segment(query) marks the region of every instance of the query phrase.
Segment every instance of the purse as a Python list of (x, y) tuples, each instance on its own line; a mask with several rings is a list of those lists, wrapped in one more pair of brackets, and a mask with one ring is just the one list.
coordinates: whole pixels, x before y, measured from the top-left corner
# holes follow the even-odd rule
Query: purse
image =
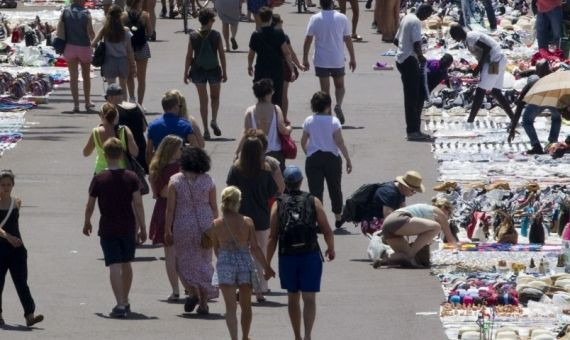
[(91, 64), (96, 67), (100, 67), (104, 64), (105, 58), (105, 43), (106, 42), (100, 41), (97, 46), (94, 52)]
[[(277, 127), (277, 131), (279, 139), (281, 143), (281, 150), (283, 154), (285, 159), (295, 159), (297, 155), (297, 147), (294, 140), (292, 139), (291, 135), (285, 135), (280, 133), (278, 128)], [(275, 117), (277, 120), (277, 112), (275, 108)]]
[(56, 36), (53, 40), (52, 42), (52, 46), (57, 54), (62, 55), (64, 52), (66, 44), (65, 26), (64, 21), (64, 17), (63, 12), (58, 23), (56, 31)]
[(131, 170), (131, 171), (135, 172), (141, 184), (140, 191), (141, 195), (145, 195), (149, 193), (150, 189), (148, 184), (146, 180), (146, 174), (144, 169), (136, 159), (130, 154), (128, 146), (128, 142), (126, 132), (123, 125), (118, 128), (121, 129), (124, 137), (124, 141), (126, 146), (126, 150), (124, 151), (124, 155), (127, 162), (127, 169)]

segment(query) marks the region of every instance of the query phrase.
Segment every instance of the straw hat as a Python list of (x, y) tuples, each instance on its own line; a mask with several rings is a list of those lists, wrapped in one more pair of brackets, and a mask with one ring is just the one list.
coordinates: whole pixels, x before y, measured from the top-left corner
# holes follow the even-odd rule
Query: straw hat
[(422, 193), (425, 191), (425, 187), (422, 183), (422, 178), (420, 174), (416, 171), (408, 171), (404, 176), (400, 176), (396, 177), (396, 181), (410, 189), (420, 193)]

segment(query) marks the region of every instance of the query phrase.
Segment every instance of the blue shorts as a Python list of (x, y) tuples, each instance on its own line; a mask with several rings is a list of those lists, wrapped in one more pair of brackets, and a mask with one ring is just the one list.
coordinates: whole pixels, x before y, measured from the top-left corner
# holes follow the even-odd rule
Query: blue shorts
[(132, 262), (135, 256), (136, 240), (134, 235), (129, 235), (129, 236), (109, 238), (100, 238), (100, 244), (104, 255), (105, 265), (108, 266), (119, 263), (125, 263)]
[(323, 267), (321, 257), (318, 251), (316, 251), (301, 255), (279, 255), (279, 275), (281, 284), (281, 288), (286, 290), (291, 293), (302, 292), (319, 292)]

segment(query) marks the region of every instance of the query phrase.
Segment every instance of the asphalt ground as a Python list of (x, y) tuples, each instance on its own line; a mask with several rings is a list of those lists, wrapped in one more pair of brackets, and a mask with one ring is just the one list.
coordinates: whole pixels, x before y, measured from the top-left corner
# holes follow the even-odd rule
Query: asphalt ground
[[(164, 302), (170, 291), (164, 268), (162, 249), (145, 246), (138, 250), (134, 268), (134, 280), (130, 297), (133, 314), (128, 320), (109, 319), (108, 315), (115, 302), (112, 294), (97, 237), (86, 238), (81, 233), (88, 186), (93, 173), (94, 157), (84, 158), (81, 151), (93, 127), (100, 122), (95, 114), (64, 114), (73, 107), (68, 87), (64, 85), (50, 96), (50, 103), (28, 113), (24, 140), (0, 159), (0, 168), (12, 168), (16, 175), (15, 194), (23, 200), (20, 222), (22, 235), (29, 254), (29, 283), (39, 312), (47, 319), (32, 330), (24, 328), (23, 312), (12, 284), (7, 278), (3, 296), (3, 316), (8, 325), (0, 330), (0, 339), (228, 339), (222, 300), (210, 304), (211, 316), (183, 315), (183, 304), (171, 304)], [(435, 312), (443, 298), (441, 287), (427, 270), (373, 269), (366, 255), (367, 240), (354, 226), (346, 225), (335, 237), (337, 259), (325, 265), (321, 292), (318, 296), (318, 314), (312, 339), (445, 339), (442, 328), (437, 315), (421, 316), (417, 312)], [(343, 176), (343, 190), (346, 196), (362, 184), (390, 180), (410, 169), (421, 172), (428, 189), (436, 179), (436, 166), (428, 144), (405, 142), (402, 88), (398, 71), (374, 71), (371, 66), (378, 60), (394, 63), (392, 58), (379, 56), (392, 46), (381, 43), (380, 36), (371, 30), (372, 12), (365, 10), (361, 1), (361, 16), (358, 33), (364, 37), (364, 42), (354, 44), (357, 58), (357, 72), (347, 74), (344, 109), (347, 120), (343, 132), (353, 163), (353, 174)], [(238, 34), (239, 51), (227, 54), (229, 81), (223, 85), (219, 121), (223, 134), (222, 139), (205, 143), (212, 160), (211, 174), (220, 192), (223, 187), (236, 145), (236, 139), (242, 131), (244, 109), (255, 102), (247, 69), (247, 45), (255, 24), (240, 22)], [(159, 116), (161, 95), (168, 89), (178, 88), (186, 95), (191, 113), (198, 117), (198, 102), (194, 85), (183, 85), (182, 78), (187, 38), (181, 31), (182, 20), (158, 19), (158, 42), (152, 43), (145, 103), (149, 121)], [(286, 307), (286, 294), (280, 290), (278, 279), (269, 282), (273, 293), (264, 305), (254, 304), (251, 338), (256, 339), (293, 339)], [(312, 94), (319, 89), (313, 70), (302, 74), (290, 88), (290, 118), (295, 128), (293, 135), (297, 142), (301, 136), (300, 126), (305, 117), (310, 114), (309, 101)], [(302, 56), (302, 45), (309, 14), (297, 14), (291, 3), (286, 3), (276, 11), (284, 17), (284, 26), (298, 55)], [(93, 81), (92, 90), (94, 102), (103, 104), (103, 85), (100, 77)], [(148, 195), (144, 199), (147, 224), (154, 202)], [(428, 202), (431, 192), (414, 196), (409, 202)], [(304, 155), (300, 152), (298, 158), (290, 163), (304, 166)], [(325, 208), (330, 209), (330, 201), (325, 197)], [(190, 26), (197, 28), (199, 23), (193, 19)], [(221, 30), (219, 20), (214, 28)], [(92, 221), (97, 224), (97, 213)]]

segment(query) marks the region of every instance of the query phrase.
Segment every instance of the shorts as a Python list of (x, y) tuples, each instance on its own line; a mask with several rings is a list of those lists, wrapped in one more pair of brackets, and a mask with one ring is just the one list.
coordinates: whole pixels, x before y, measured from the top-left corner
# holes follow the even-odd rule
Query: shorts
[(282, 289), (286, 289), (289, 293), (304, 292), (319, 292), (323, 265), (319, 251), (317, 251), (299, 255), (279, 255), (279, 275)]
[(385, 218), (383, 223), (382, 230), (381, 234), (383, 239), (397, 238), (402, 236), (394, 234), (397, 231), (410, 221), (413, 216), (406, 212), (397, 211), (392, 213)]
[(489, 67), (489, 63), (484, 63), (482, 68), (480, 72), (480, 81), (478, 87), (484, 90), (489, 91), (493, 89), (498, 89), (503, 90), (503, 85), (505, 72), (507, 61), (504, 56), (499, 62), (499, 69), (497, 74), (488, 74)]
[(107, 267), (113, 264), (133, 262), (135, 255), (136, 243), (136, 239), (135, 235), (128, 235), (128, 236), (109, 238), (100, 238), (100, 244), (103, 251), (105, 263)]
[(65, 59), (71, 61), (76, 60), (83, 64), (87, 63), (91, 63), (93, 50), (92, 50), (91, 46), (81, 46), (69, 44), (65, 44), (64, 55)]
[(137, 51), (133, 50), (134, 54), (134, 59), (137, 61), (146, 60), (151, 58), (151, 55), (149, 46), (148, 41), (141, 49)]
[(106, 56), (105, 61), (101, 69), (101, 73), (104, 78), (117, 78), (117, 77), (126, 79), (128, 77), (129, 69), (129, 62), (127, 57), (112, 57)]
[(220, 66), (216, 68), (211, 70), (206, 70), (199, 68), (191, 68), (189, 73), (189, 77), (194, 84), (204, 84), (208, 83), (211, 85), (220, 84), (222, 77), (222, 71)]
[(327, 68), (315, 67), (315, 72), (316, 76), (320, 78), (333, 77), (333, 78), (342, 77), (345, 75), (345, 67), (337, 68)]

